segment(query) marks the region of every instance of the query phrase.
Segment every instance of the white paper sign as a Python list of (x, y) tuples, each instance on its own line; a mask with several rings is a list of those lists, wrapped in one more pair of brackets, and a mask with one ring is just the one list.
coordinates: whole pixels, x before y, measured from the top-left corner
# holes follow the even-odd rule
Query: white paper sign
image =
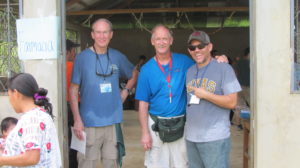
[(82, 140), (78, 139), (74, 132), (73, 127), (71, 127), (71, 129), (72, 135), (70, 148), (76, 150), (84, 155), (85, 155), (86, 147), (86, 133), (84, 132), (82, 132), (84, 140)]
[(59, 17), (55, 16), (38, 18), (22, 19), (18, 19), (16, 23), (17, 25), (17, 31), (18, 53), (20, 60), (33, 59), (53, 59), (57, 58), (59, 46), (60, 46), (59, 39), (60, 26)]

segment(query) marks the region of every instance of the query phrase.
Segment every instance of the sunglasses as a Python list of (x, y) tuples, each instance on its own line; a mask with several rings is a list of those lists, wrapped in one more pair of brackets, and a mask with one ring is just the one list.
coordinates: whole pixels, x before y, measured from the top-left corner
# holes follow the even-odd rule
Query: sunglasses
[(199, 50), (204, 48), (209, 44), (202, 43), (204, 44), (199, 44), (195, 46), (193, 45), (188, 45), (188, 49), (192, 51), (195, 51), (197, 47)]
[(103, 74), (98, 72), (98, 68), (96, 66), (96, 75), (102, 77), (107, 78), (105, 77), (109, 77), (113, 75), (113, 71), (111, 68), (111, 72), (107, 74)]

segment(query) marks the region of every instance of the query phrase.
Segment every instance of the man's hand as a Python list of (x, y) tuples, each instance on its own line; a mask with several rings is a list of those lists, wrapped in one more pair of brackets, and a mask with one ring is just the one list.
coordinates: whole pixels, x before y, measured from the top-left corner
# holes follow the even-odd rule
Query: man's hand
[(215, 57), (216, 61), (219, 63), (228, 63), (229, 61), (228, 62), (228, 57), (225, 55), (218, 55), (216, 56)]
[(237, 93), (233, 93), (226, 95), (217, 95), (210, 92), (201, 87), (199, 88), (194, 87), (192, 86), (188, 86), (188, 89), (194, 91), (194, 93), (197, 97), (201, 99), (201, 98), (206, 100), (212, 103), (224, 108), (231, 109), (235, 108), (235, 107), (237, 103)]
[(194, 94), (199, 98), (207, 99), (205, 98), (210, 94), (212, 94), (206, 90), (204, 89), (206, 88), (201, 87), (199, 88), (191, 86), (188, 86), (188, 89), (194, 91)]
[(141, 140), (141, 144), (144, 149), (146, 150), (150, 150), (152, 146), (152, 139), (150, 133), (149, 132), (147, 133), (142, 134)]
[(84, 140), (83, 134), (82, 133), (84, 130), (83, 122), (81, 120), (79, 121), (74, 121), (74, 125), (73, 129), (75, 134), (78, 139), (83, 140)]

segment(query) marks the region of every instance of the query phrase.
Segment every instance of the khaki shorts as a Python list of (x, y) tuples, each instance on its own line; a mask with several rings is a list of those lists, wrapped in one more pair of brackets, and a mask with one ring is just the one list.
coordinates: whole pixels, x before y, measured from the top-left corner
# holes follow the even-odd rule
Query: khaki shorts
[(102, 162), (105, 160), (116, 160), (117, 158), (117, 147), (116, 136), (115, 125), (110, 125), (112, 126), (98, 127), (85, 127), (85, 130), (87, 139), (86, 150), (86, 154), (84, 155), (79, 152), (78, 153), (78, 161), (80, 166), (81, 164), (81, 167), (85, 167), (90, 164), (87, 162), (93, 162), (97, 160), (101, 160)]
[(154, 122), (149, 115), (148, 122), (148, 126), (152, 139), (152, 146), (151, 150), (146, 151), (145, 154), (145, 161), (144, 163), (147, 168), (187, 168), (188, 166), (186, 147), (185, 141), (183, 137), (173, 142), (169, 143), (163, 143), (160, 139), (158, 133), (153, 131), (151, 127)]

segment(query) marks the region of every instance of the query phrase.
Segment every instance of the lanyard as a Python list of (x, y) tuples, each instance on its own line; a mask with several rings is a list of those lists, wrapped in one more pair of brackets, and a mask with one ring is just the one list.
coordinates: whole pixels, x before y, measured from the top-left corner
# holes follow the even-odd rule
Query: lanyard
[(157, 57), (156, 56), (156, 61), (158, 65), (158, 66), (163, 73), (165, 77), (168, 84), (169, 94), (169, 102), (172, 103), (172, 98), (171, 83), (171, 78), (172, 62), (172, 57), (171, 55), (171, 59), (169, 63), (168, 72), (168, 76), (166, 73), (164, 69), (160, 63)]
[[(112, 75), (112, 70), (110, 74), (107, 74), (109, 67), (110, 60), (109, 57), (109, 48), (107, 48), (107, 54), (106, 54), (108, 62), (107, 60), (107, 66), (105, 71), (104, 73), (104, 68), (103, 70), (102, 65), (100, 61), (99, 56), (97, 53), (96, 49), (95, 48), (93, 44), (93, 48), (96, 56), (96, 63), (95, 61), (96, 65), (95, 64), (96, 68), (96, 73), (98, 76), (102, 76), (104, 79), (105, 81), (105, 78), (111, 75)], [(99, 62), (99, 63), (101, 70), (102, 73), (99, 73), (98, 70), (97, 66), (97, 62)]]
[[(206, 72), (206, 71), (208, 68), (210, 64), (210, 61), (206, 67), (205, 65), (205, 68), (202, 74), (200, 80), (201, 78), (200, 84), (198, 85), (196, 84), (197, 89), (199, 86), (200, 88), (204, 79), (203, 78)], [(196, 81), (198, 76), (199, 70), (199, 69), (197, 65), (196, 66), (197, 72), (196, 75), (195, 79), (196, 77)]]

